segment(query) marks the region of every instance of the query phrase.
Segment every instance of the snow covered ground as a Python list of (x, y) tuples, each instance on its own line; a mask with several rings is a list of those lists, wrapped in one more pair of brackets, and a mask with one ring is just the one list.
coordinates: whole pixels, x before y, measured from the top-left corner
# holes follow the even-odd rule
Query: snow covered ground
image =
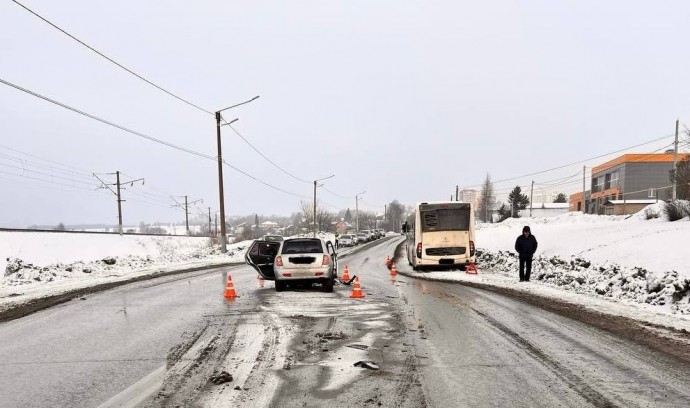
[[(630, 217), (589, 215), (580, 213), (569, 213), (553, 218), (511, 219), (495, 224), (477, 224), (477, 238), (479, 275), (469, 275), (455, 271), (445, 272), (417, 273), (412, 271), (404, 260), (399, 261), (402, 272), (429, 279), (473, 281), (566, 300), (604, 311), (669, 326), (690, 329), (690, 223), (687, 218), (671, 223), (664, 218), (662, 205), (652, 205), (648, 210), (660, 213), (660, 217), (647, 220), (643, 211)], [(534, 259), (531, 283), (518, 283), (518, 261), (513, 245), (525, 225), (529, 225), (540, 245)]]
[(210, 238), (158, 236), (141, 236), (106, 234), (82, 234), (35, 232), (0, 232), (0, 311), (14, 305), (35, 299), (111, 282), (123, 281), (142, 276), (198, 267), (218, 265), (233, 262), (242, 262), (248, 241), (230, 245), (227, 254), (220, 253), (219, 245), (211, 245)]

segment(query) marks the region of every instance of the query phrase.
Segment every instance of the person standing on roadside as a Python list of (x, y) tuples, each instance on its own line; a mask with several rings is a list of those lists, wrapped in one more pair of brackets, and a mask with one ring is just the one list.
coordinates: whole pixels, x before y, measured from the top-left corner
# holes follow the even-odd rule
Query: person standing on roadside
[(530, 278), (533, 256), (537, 249), (538, 244), (536, 238), (531, 233), (530, 226), (524, 226), (522, 233), (517, 239), (515, 245), (515, 249), (519, 256), (519, 278), (520, 282), (526, 281), (529, 282)]

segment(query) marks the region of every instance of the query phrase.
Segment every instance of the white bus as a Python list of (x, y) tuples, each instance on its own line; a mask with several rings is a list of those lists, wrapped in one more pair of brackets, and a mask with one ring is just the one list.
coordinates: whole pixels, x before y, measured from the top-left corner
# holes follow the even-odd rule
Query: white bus
[(475, 233), (474, 210), (471, 203), (466, 203), (454, 201), (446, 201), (442, 202), (425, 202), (416, 204), (413, 224), (409, 225), (407, 221), (403, 226), (407, 236), (406, 246), (408, 261), (415, 270), (426, 267), (457, 267), (464, 268), (471, 262), (476, 262), (475, 249)]

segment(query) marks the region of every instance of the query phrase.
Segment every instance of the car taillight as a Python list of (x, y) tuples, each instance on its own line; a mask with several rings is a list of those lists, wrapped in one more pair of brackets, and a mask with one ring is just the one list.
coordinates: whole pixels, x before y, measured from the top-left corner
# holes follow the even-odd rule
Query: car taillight
[(417, 244), (416, 255), (417, 253), (417, 258), (422, 258), (422, 244), (421, 242)]
[(475, 252), (475, 245), (473, 241), (471, 241), (469, 242), (470, 250), (470, 256), (474, 256)]
[(283, 266), (283, 262), (281, 257), (279, 256), (275, 258), (275, 265), (281, 267)]
[(323, 257), (322, 266), (326, 266), (330, 264), (330, 257), (328, 255), (324, 255)]

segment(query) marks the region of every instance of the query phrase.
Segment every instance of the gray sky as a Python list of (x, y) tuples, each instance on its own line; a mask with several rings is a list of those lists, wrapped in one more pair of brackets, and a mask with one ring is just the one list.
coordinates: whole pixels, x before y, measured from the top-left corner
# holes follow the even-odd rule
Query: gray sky
[[(636, 1), (295, 1), (291, 2), (185, 1), (54, 2), (27, 0), (22, 3), (114, 59), (177, 94), (213, 111), (261, 94), (257, 101), (224, 114), (228, 120), (239, 117), (236, 129), (283, 168), (305, 180), (336, 174), (325, 186), (345, 197), (366, 190), (362, 209), (382, 211), (384, 203), (447, 199), (455, 188), (480, 184), (487, 172), (499, 180), (555, 167), (672, 134), (676, 117), (690, 125), (689, 27), (690, 3), (683, 1), (648, 2)], [(206, 154), (215, 155), (215, 122), (213, 117), (175, 100), (97, 56), (8, 0), (0, 2), (1, 78), (135, 130)], [(135, 177), (146, 177), (146, 185), (125, 192), (124, 223), (183, 219), (182, 211), (170, 209), (164, 193), (205, 199), (203, 205), (218, 209), (216, 163), (173, 150), (80, 116), (0, 84), (0, 145), (73, 166), (83, 173), (120, 171)], [(116, 222), (117, 211), (113, 194), (59, 185), (72, 183), (55, 175), (88, 182), (88, 178), (47, 168), (16, 164), (16, 156), (45, 165), (42, 161), (0, 147), (0, 224)], [(227, 214), (270, 213), (288, 214), (298, 209), (299, 198), (276, 191), (225, 168)], [(225, 126), (224, 155), (228, 161), (252, 175), (300, 195), (311, 196), (312, 184), (296, 181), (270, 165)], [(576, 174), (582, 163), (564, 169), (495, 185), (499, 192), (517, 184), (542, 183)], [(320, 197), (335, 208), (353, 208), (355, 203), (321, 190)], [(576, 177), (553, 189), (570, 193), (582, 188)], [(630, 152), (649, 152), (672, 143), (672, 137)], [(156, 204), (139, 202), (142, 193), (157, 195)], [(46, 171), (50, 177), (15, 168)], [(43, 181), (8, 174), (31, 175)]]

